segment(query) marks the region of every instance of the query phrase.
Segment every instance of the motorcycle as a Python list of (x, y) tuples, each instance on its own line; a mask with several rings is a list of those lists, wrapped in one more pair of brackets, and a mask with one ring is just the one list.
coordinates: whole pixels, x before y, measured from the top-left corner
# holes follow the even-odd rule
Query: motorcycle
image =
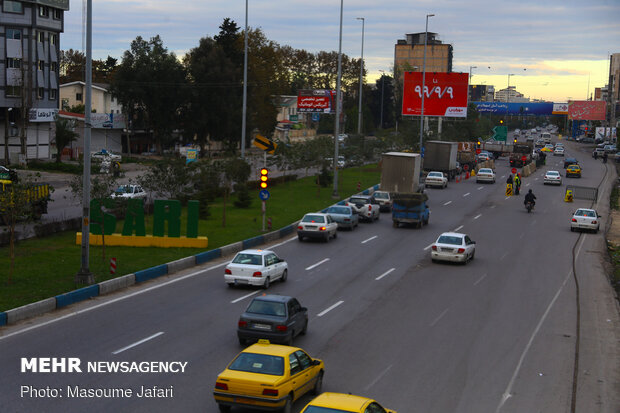
[(527, 201), (529, 202), (526, 202), (525, 206), (527, 210), (528, 213), (532, 212), (531, 211), (534, 207), (534, 203), (531, 201)]

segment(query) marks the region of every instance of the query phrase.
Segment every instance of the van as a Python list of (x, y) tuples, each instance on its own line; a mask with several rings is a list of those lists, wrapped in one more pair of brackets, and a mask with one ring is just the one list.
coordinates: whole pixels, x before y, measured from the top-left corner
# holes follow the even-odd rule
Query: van
[(541, 139), (545, 142), (545, 144), (551, 143), (551, 137), (550, 133), (547, 132), (543, 132), (541, 135)]

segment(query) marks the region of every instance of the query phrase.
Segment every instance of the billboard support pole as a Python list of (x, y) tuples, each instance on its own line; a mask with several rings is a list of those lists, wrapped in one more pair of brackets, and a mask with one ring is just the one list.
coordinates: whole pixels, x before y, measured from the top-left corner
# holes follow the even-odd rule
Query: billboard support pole
[(337, 164), (338, 157), (340, 126), (341, 102), (341, 84), (342, 62), (342, 31), (343, 9), (343, 0), (341, 0), (340, 15), (339, 42), (338, 60), (337, 79), (336, 102), (336, 113), (334, 137), (334, 158), (333, 166), (334, 174), (332, 198), (336, 199), (339, 197), (338, 192), (338, 162)]
[(424, 123), (424, 109), (425, 87), (425, 83), (426, 61), (427, 39), (428, 35), (428, 21), (429, 17), (433, 17), (435, 14), (426, 14), (426, 24), (424, 42), (423, 67), (422, 87), (421, 107), (420, 128), (419, 149), (422, 156), (422, 164), (423, 162), (423, 145)]

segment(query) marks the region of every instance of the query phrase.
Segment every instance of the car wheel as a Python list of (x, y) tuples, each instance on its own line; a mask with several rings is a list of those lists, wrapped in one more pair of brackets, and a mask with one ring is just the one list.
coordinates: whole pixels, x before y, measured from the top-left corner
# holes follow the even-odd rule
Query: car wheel
[(322, 389), (323, 379), (323, 374), (325, 374), (321, 371), (318, 375), (314, 386), (311, 394), (318, 395), (321, 393)]
[(575, 232), (575, 229), (576, 228), (572, 227), (570, 228), (571, 232)]
[(433, 263), (437, 263), (439, 261), (433, 258), (431, 259)]
[(334, 232), (333, 238), (336, 239), (338, 235), (337, 232)]
[(300, 242), (303, 241), (303, 236), (298, 234), (298, 239)]
[(393, 226), (394, 228), (398, 228), (399, 226), (399, 225), (398, 221), (394, 220), (393, 221)]
[(286, 397), (286, 399), (284, 407), (282, 409), (282, 413), (291, 413), (292, 411), (292, 396), (290, 395)]
[(270, 281), (269, 277), (266, 277), (265, 281), (264, 282), (263, 287), (264, 289), (268, 289), (270, 285)]
[(285, 269), (282, 274), (281, 277), (281, 282), (286, 282), (287, 278), (288, 271), (286, 270), (288, 269)]
[(300, 335), (305, 335), (307, 333), (308, 325), (308, 320), (306, 320), (305, 323), (304, 328), (301, 330)]
[(330, 234), (328, 233), (327, 232), (323, 239), (324, 242), (327, 243), (329, 242), (330, 238)]
[(240, 337), (238, 339), (240, 345), (242, 346), (246, 346), (246, 342), (247, 344), (246, 340)]
[(293, 333), (291, 333), (291, 336), (284, 341), (284, 345), (291, 346), (293, 345)]
[(470, 256), (470, 260), (473, 260), (475, 256), (475, 249), (472, 253), (471, 258)]
[(222, 413), (229, 413), (231, 409), (231, 406), (220, 404), (218, 404), (219, 411)]

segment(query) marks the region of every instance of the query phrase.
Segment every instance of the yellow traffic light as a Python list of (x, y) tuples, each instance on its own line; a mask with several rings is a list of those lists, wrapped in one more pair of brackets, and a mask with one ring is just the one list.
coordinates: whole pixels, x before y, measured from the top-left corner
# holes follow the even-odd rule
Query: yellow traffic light
[(504, 120), (502, 119), (500, 119), (500, 124), (503, 124), (504, 122)]
[(517, 141), (517, 138), (514, 138), (514, 142), (516, 145)]
[(268, 184), (268, 169), (266, 168), (262, 168), (260, 171), (260, 187), (264, 189), (267, 188)]

